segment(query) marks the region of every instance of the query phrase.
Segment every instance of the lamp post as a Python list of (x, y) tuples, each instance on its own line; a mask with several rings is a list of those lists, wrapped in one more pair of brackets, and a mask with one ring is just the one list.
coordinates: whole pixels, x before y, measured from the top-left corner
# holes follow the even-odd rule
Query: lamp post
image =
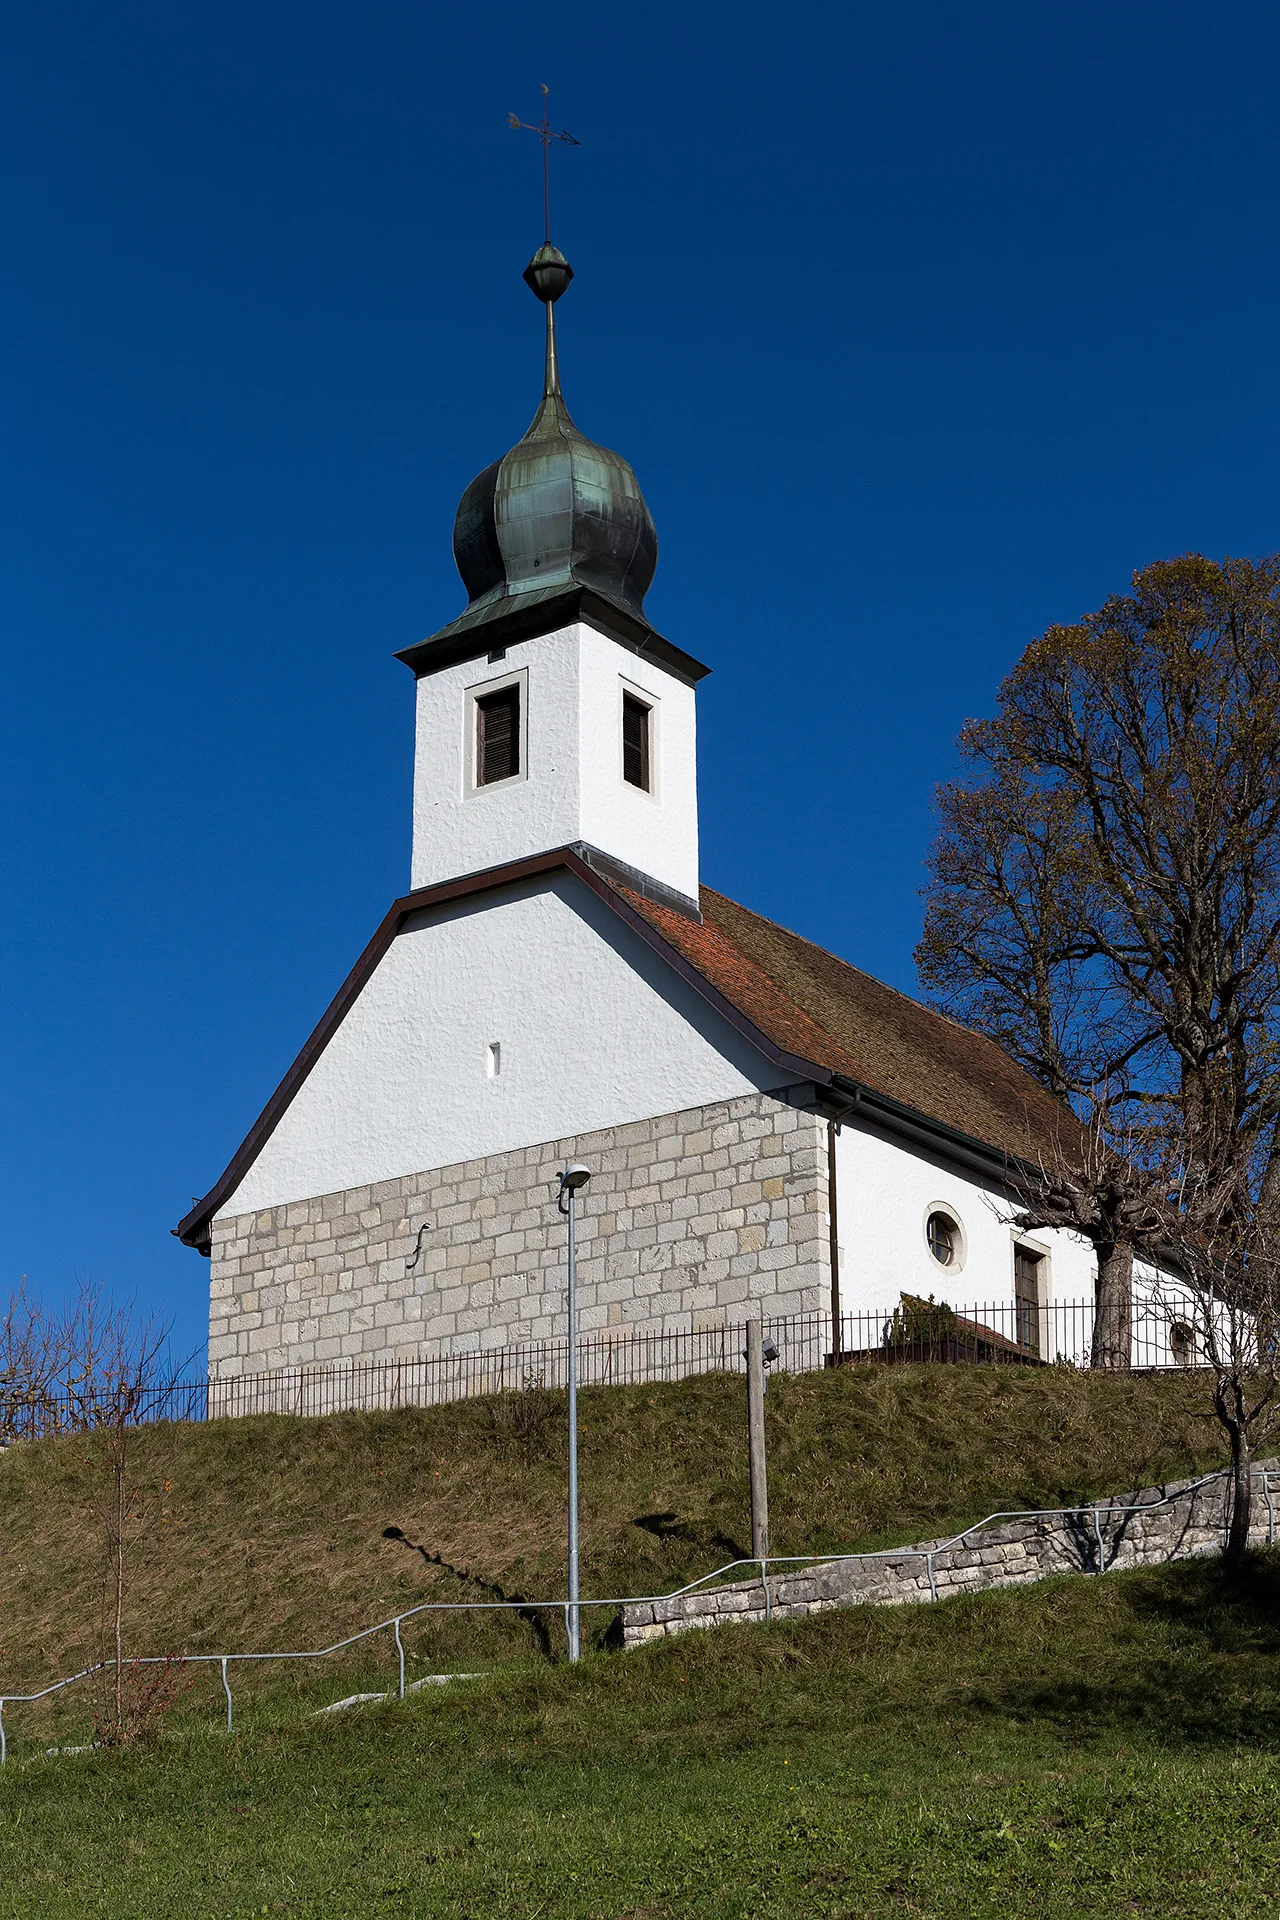
[(571, 1164), (560, 1174), (559, 1211), (567, 1217), (567, 1375), (568, 1397), (568, 1583), (567, 1632), (569, 1661), (577, 1663), (580, 1653), (579, 1616), (577, 1419), (576, 1288), (575, 1195), (591, 1178), (590, 1169), (580, 1164)]

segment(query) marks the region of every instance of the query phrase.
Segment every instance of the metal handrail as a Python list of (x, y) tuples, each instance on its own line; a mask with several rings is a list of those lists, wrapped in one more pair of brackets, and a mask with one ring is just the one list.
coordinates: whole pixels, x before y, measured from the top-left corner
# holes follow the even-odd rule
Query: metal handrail
[[(736, 1559), (663, 1594), (617, 1596), (578, 1600), (580, 1608), (595, 1608), (661, 1604), (680, 1599), (741, 1568), (758, 1568), (765, 1599), (765, 1620), (773, 1618), (767, 1571), (770, 1566), (840, 1565), (856, 1561), (899, 1560), (917, 1556), (925, 1561), (932, 1601), (938, 1600), (933, 1557), (952, 1549), (998, 1520), (1043, 1519), (1092, 1515), (1098, 1547), (1097, 1574), (1105, 1573), (1100, 1515), (1147, 1513), (1188, 1497), (1227, 1474), (1220, 1468), (1154, 1500), (1141, 1502), (1102, 1501), (1058, 1508), (995, 1511), (946, 1539), (894, 1548)], [(562, 1611), (568, 1619), (569, 1602), (564, 1598), (539, 1600), (424, 1602), (324, 1646), (309, 1650), (219, 1653), (130, 1657), (119, 1663), (122, 1667), (218, 1665), (227, 1705), (226, 1726), (233, 1729), (233, 1699), (228, 1670), (231, 1663), (325, 1659), (389, 1629), (393, 1632), (399, 1667), (398, 1697), (406, 1697), (405, 1653), (400, 1629), (405, 1621), (435, 1611)], [(8, 1743), (4, 1717), (6, 1706), (34, 1703), (100, 1673), (114, 1671), (117, 1661), (107, 1658), (30, 1694), (0, 1694), (0, 1765), (6, 1764)], [(1260, 1474), (1268, 1515), (1268, 1544), (1275, 1544), (1275, 1516), (1269, 1468), (1251, 1468), (1251, 1475)]]

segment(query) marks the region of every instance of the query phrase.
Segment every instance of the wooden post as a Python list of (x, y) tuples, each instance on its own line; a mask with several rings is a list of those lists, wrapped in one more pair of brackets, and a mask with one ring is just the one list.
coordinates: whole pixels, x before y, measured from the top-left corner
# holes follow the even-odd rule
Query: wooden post
[(762, 1325), (758, 1317), (747, 1321), (747, 1382), (749, 1461), (750, 1469), (752, 1558), (762, 1560), (768, 1556), (768, 1505), (764, 1410), (765, 1381)]

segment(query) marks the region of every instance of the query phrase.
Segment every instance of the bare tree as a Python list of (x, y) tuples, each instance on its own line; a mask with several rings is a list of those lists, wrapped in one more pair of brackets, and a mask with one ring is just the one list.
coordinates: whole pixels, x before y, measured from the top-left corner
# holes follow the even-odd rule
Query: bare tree
[(116, 1302), (99, 1283), (82, 1277), (68, 1303), (52, 1310), (20, 1290), (10, 1296), (0, 1320), (0, 1431), (6, 1441), (72, 1433), (85, 1435), (94, 1503), (100, 1520), (103, 1558), (102, 1613), (102, 1658), (112, 1681), (105, 1730), (116, 1741), (126, 1737), (125, 1670), (125, 1619), (129, 1557), (138, 1537), (139, 1495), (132, 1468), (138, 1425), (168, 1412), (174, 1369), (168, 1352), (169, 1324), (152, 1314), (140, 1313), (133, 1302)]
[(1211, 1215), (1202, 1207), (1197, 1214), (1177, 1205), (1176, 1187), (1169, 1213), (1164, 1266), (1158, 1278), (1159, 1303), (1181, 1359), (1207, 1364), (1213, 1373), (1213, 1409), (1230, 1447), (1232, 1483), (1231, 1518), (1225, 1552), (1227, 1563), (1238, 1568), (1248, 1549), (1253, 1506), (1253, 1462), (1259, 1448), (1280, 1423), (1280, 1239), (1272, 1186), (1242, 1182), (1232, 1200)]
[(1062, 1136), (1070, 1178), (1046, 1189), (1039, 1224), (1072, 1226), (1098, 1250), (1098, 1306), (1118, 1337), (1102, 1341), (1099, 1364), (1128, 1364), (1120, 1332), (1132, 1292), (1134, 1199), (1116, 1170), (1136, 1130), (1150, 1144), (1149, 1163), (1170, 1157), (1161, 1142), (1176, 1138), (1185, 1154), (1181, 1196), (1197, 1219), (1241, 1158), (1264, 1160), (1263, 1179), (1280, 1194), (1280, 555), (1256, 562), (1188, 557), (1141, 570), (1131, 589), (1072, 627), (1053, 627), (1031, 645), (1003, 686), (996, 718), (967, 724), (960, 739), (972, 776), (942, 789), (924, 936), (916, 954), (922, 980), (940, 1005), (992, 1035), (1082, 1122), (1077, 1153), (1068, 1126)]
[(104, 1568), (103, 1589), (103, 1641), (111, 1675), (111, 1733), (117, 1743), (126, 1739), (125, 1688), (125, 1609), (129, 1555), (138, 1538), (139, 1490), (131, 1468), (140, 1424), (162, 1411), (167, 1382), (174, 1374), (168, 1351), (170, 1326), (153, 1315), (138, 1313), (132, 1303), (118, 1305), (95, 1286), (82, 1286), (67, 1322), (67, 1382), (79, 1429), (94, 1434), (97, 1451), (97, 1505), (102, 1527)]
[(1095, 1369), (1126, 1370), (1131, 1364), (1133, 1329), (1133, 1272), (1135, 1256), (1144, 1256), (1157, 1267), (1167, 1252), (1169, 1233), (1169, 1183), (1160, 1164), (1151, 1165), (1148, 1138), (1131, 1127), (1121, 1140), (1095, 1118), (1092, 1125), (1066, 1130), (1026, 1176), (1014, 1174), (1009, 1185), (1020, 1207), (1012, 1222), (1021, 1232), (1054, 1227), (1074, 1233), (1094, 1244), (1098, 1263), (1090, 1362)]
[(56, 1429), (62, 1398), (61, 1385), (64, 1373), (63, 1324), (29, 1296), (24, 1284), (8, 1296), (0, 1320), (0, 1440), (4, 1445)]

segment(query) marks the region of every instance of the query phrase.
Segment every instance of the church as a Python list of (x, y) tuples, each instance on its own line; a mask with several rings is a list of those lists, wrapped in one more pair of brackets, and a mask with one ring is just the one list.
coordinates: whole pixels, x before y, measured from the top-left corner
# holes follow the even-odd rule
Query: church
[(1063, 1110), (995, 1044), (702, 884), (698, 845), (696, 697), (708, 667), (652, 628), (643, 605), (657, 562), (657, 533), (630, 464), (577, 429), (561, 392), (554, 309), (574, 275), (562, 253), (544, 244), (523, 275), (546, 314), (543, 398), (527, 434), (465, 489), (452, 540), (469, 604), (449, 625), (399, 654), (417, 682), (411, 890), (394, 903), (223, 1174), (174, 1231), (210, 1260), (210, 1380), (316, 1367), (487, 1353), (565, 1338), (564, 1225), (555, 1206), (559, 1171), (571, 1160), (591, 1170), (578, 1202), (579, 1331), (605, 1340), (826, 1317), (825, 1345), (840, 1349), (839, 1316), (890, 1313), (902, 1299), (1007, 1305), (1027, 1356), (1053, 1358), (1052, 1303), (1093, 1298), (1093, 1249), (1065, 1232), (1020, 1235), (1011, 1224), (1010, 1169), (1049, 1154)]

